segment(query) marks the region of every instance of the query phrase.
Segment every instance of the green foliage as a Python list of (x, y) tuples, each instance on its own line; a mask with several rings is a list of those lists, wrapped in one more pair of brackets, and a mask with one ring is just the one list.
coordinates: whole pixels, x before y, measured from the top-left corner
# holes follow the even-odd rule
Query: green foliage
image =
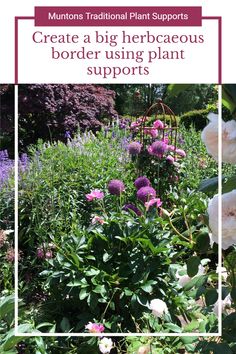
[(207, 125), (208, 121), (207, 117), (210, 112), (217, 113), (218, 111), (217, 107), (212, 105), (208, 107), (209, 108), (198, 110), (190, 111), (180, 116), (180, 121), (186, 128), (190, 128), (190, 126), (195, 126), (193, 127), (197, 130), (201, 130)]

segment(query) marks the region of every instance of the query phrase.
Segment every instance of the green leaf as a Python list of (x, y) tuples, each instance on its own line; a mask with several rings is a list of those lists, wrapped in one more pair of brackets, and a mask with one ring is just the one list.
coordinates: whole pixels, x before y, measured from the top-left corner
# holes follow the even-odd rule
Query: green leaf
[(60, 327), (62, 331), (66, 333), (70, 331), (71, 328), (70, 323), (68, 319), (69, 318), (63, 317), (62, 321), (60, 323)]
[(232, 190), (236, 189), (236, 176), (232, 176), (232, 177), (226, 179), (224, 183), (222, 185), (222, 192), (225, 193), (231, 192)]
[(5, 316), (6, 315), (14, 312), (14, 304), (15, 300), (14, 295), (10, 295), (0, 300), (0, 319), (3, 319)]
[(210, 238), (208, 233), (204, 232), (203, 232), (199, 234), (196, 239), (196, 246), (198, 250), (199, 251), (204, 253), (208, 250), (210, 243)]
[(236, 110), (236, 85), (232, 84), (226, 84), (222, 86), (222, 103), (229, 109), (232, 114), (234, 114)]
[(208, 276), (206, 275), (198, 275), (200, 276), (196, 276), (192, 279), (186, 284), (185, 284), (183, 288), (186, 292), (187, 291), (193, 288), (194, 287), (199, 287), (203, 286), (206, 282), (208, 278)]
[[(217, 190), (218, 186), (218, 177), (214, 177), (202, 181), (198, 189), (200, 189), (198, 190), (204, 193), (213, 192), (215, 192)], [(222, 181), (223, 181), (225, 177), (222, 177)]]
[(206, 305), (209, 306), (215, 304), (218, 299), (218, 293), (216, 289), (210, 288), (212, 289), (207, 289), (205, 293), (205, 297)]
[(201, 259), (197, 256), (193, 256), (191, 257), (187, 260), (187, 273), (189, 277), (194, 277), (198, 272), (199, 267)]
[(84, 300), (85, 298), (89, 296), (89, 294), (86, 288), (85, 288), (81, 289), (81, 290), (79, 294), (79, 298), (80, 300)]
[[(13, 329), (11, 329), (8, 333), (6, 337), (4, 339), (3, 350), (6, 351), (13, 349), (17, 343), (19, 343), (23, 339), (26, 337), (22, 336), (15, 336), (15, 330)], [(21, 333), (27, 333), (32, 332), (32, 326), (28, 324), (23, 324), (18, 326), (18, 332)]]
[(171, 332), (177, 333), (181, 333), (182, 332), (182, 328), (175, 324), (171, 323), (165, 323), (164, 326), (166, 328)]
[(183, 91), (184, 91), (191, 87), (191, 85), (189, 84), (170, 84), (167, 89), (168, 93), (172, 96), (176, 96)]

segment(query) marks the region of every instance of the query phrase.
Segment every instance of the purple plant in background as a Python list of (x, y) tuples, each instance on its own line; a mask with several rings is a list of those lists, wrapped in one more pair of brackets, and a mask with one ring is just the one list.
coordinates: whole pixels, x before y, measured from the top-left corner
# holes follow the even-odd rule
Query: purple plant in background
[(160, 158), (162, 158), (164, 154), (168, 149), (168, 145), (163, 141), (157, 141), (153, 143), (152, 144), (152, 145), (148, 147), (148, 151), (150, 155), (152, 155), (156, 156)]
[(142, 214), (142, 212), (134, 205), (130, 203), (131, 204), (128, 204), (124, 205), (123, 210), (128, 211), (132, 210), (137, 216), (141, 216)]
[(66, 139), (71, 139), (71, 135), (69, 131), (65, 131), (65, 135), (64, 135)]
[(14, 161), (10, 159), (9, 160), (9, 156), (7, 150), (1, 150), (0, 153), (0, 189), (8, 180), (8, 179), (12, 173), (14, 168)]
[(151, 182), (150, 181), (147, 177), (143, 176), (138, 177), (135, 181), (134, 184), (137, 190), (138, 190), (143, 187), (150, 186), (151, 186)]
[(30, 161), (28, 155), (25, 153), (24, 153), (20, 156), (19, 161), (19, 169), (24, 172), (29, 166)]
[(156, 197), (156, 193), (155, 189), (149, 186), (144, 187), (140, 188), (137, 192), (137, 198), (144, 203)]
[(130, 155), (138, 155), (141, 151), (142, 145), (138, 142), (131, 142), (128, 146), (128, 151)]
[(125, 190), (125, 186), (123, 182), (121, 180), (115, 179), (116, 180), (111, 180), (108, 185), (108, 189), (110, 194), (114, 195), (118, 195), (118, 196)]

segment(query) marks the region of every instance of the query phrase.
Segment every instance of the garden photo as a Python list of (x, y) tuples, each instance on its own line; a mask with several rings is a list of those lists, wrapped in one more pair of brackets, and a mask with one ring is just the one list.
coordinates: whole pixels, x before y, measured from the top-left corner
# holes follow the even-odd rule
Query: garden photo
[[(19, 333), (39, 332), (39, 336), (26, 340), (22, 337), (15, 337), (12, 331), (14, 302), (13, 272), (14, 262), (14, 142), (12, 101), (13, 86), (1, 85), (1, 121), (4, 127), (1, 131), (1, 216), (1, 260), (3, 265), (1, 277), (1, 325), (3, 329), (0, 344), (3, 353), (78, 353), (233, 353), (235, 308), (235, 197), (236, 128), (235, 117), (235, 85), (224, 85), (222, 122), (219, 121), (218, 86), (212, 85), (19, 85), (18, 100), (19, 113), (18, 122), (19, 137), (18, 180), (18, 261)], [(223, 268), (219, 267), (218, 246), (219, 242), (218, 213), (218, 127), (222, 123), (223, 166), (222, 227)], [(219, 333), (219, 306), (223, 310), (223, 325), (227, 339), (198, 338), (197, 333)], [(98, 336), (89, 338), (41, 338), (41, 333), (84, 333)], [(218, 299), (219, 271), (222, 273), (222, 303)], [(133, 337), (109, 337), (109, 333), (134, 333)], [(168, 337), (169, 333), (193, 333), (192, 337)], [(167, 337), (151, 337), (152, 333), (165, 333)], [(135, 337), (135, 333), (151, 334), (146, 337)]]

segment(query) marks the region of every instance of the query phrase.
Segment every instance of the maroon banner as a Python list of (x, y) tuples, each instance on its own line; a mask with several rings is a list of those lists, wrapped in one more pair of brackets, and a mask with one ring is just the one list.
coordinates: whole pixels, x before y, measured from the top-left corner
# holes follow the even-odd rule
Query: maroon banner
[(202, 25), (202, 7), (51, 7), (47, 7), (35, 7), (35, 26), (126, 26), (198, 26)]

